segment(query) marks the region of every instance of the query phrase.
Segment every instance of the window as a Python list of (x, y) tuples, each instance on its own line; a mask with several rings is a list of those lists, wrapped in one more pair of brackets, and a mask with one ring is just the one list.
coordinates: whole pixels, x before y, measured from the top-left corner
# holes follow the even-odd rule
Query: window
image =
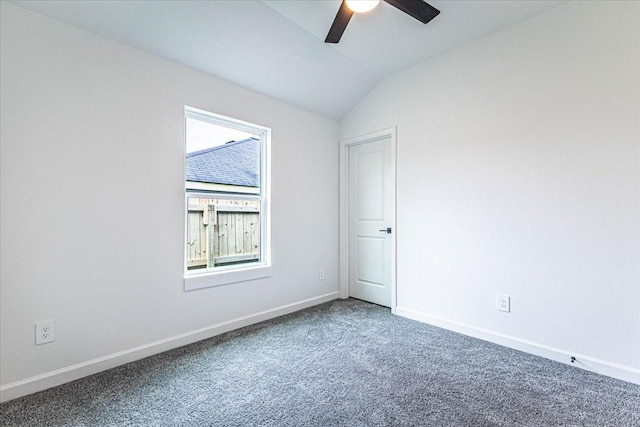
[(271, 275), (269, 225), (269, 151), (270, 129), (185, 106), (185, 267), (185, 291), (267, 277)]

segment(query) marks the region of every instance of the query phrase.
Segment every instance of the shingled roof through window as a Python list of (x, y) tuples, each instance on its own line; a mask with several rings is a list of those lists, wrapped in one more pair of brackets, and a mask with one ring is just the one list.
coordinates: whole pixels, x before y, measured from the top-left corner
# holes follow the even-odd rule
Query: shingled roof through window
[(259, 187), (260, 146), (258, 138), (249, 138), (239, 141), (232, 141), (225, 144), (186, 154), (186, 181), (254, 187)]

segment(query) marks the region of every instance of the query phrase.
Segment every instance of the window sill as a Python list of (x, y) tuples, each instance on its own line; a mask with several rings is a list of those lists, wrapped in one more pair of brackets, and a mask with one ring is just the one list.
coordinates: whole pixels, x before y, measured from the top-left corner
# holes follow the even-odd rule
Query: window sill
[(184, 291), (191, 291), (206, 288), (220, 286), (247, 281), (270, 277), (272, 273), (272, 269), (270, 265), (260, 265), (262, 266), (240, 269), (236, 269), (228, 271), (209, 272), (202, 274), (198, 274), (188, 275), (184, 277)]

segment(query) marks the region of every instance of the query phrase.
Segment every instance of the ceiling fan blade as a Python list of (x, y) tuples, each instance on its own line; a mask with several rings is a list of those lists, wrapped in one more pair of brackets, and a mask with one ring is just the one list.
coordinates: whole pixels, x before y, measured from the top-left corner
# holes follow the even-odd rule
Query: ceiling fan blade
[(440, 11), (422, 0), (383, 0), (387, 3), (395, 7), (413, 17), (423, 23), (426, 24), (438, 15)]
[(340, 7), (327, 36), (324, 43), (338, 43), (340, 40), (354, 12), (349, 9), (346, 4), (345, 0), (343, 0)]

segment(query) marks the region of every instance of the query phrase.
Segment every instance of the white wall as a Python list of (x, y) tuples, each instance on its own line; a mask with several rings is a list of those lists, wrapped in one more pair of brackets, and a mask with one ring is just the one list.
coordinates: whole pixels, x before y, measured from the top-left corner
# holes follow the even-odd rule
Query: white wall
[[(397, 125), (398, 313), (566, 361), (575, 354), (580, 366), (640, 382), (640, 26), (640, 2), (573, 2), (383, 80), (341, 123), (342, 139)], [(495, 299), (498, 292), (512, 297), (512, 313), (497, 313)]]
[[(146, 345), (196, 331), (199, 337), (218, 331), (200, 329), (276, 309), (243, 322), (252, 321), (337, 297), (338, 229), (338, 123), (187, 68), (2, 2), (1, 25), (1, 376), (5, 399), (39, 387), (16, 389), (53, 373), (64, 374), (45, 386), (108, 366), (108, 362), (87, 368), (83, 364)], [(185, 293), (183, 289), (183, 204), (183, 107), (188, 105), (272, 128), (272, 278)], [(41, 346), (34, 346), (34, 321), (56, 319), (56, 342)], [(318, 268), (325, 267), (326, 281), (317, 281)], [(189, 337), (177, 342), (166, 342), (160, 349), (188, 341)], [(153, 348), (126, 357), (133, 358), (159, 349)]]

